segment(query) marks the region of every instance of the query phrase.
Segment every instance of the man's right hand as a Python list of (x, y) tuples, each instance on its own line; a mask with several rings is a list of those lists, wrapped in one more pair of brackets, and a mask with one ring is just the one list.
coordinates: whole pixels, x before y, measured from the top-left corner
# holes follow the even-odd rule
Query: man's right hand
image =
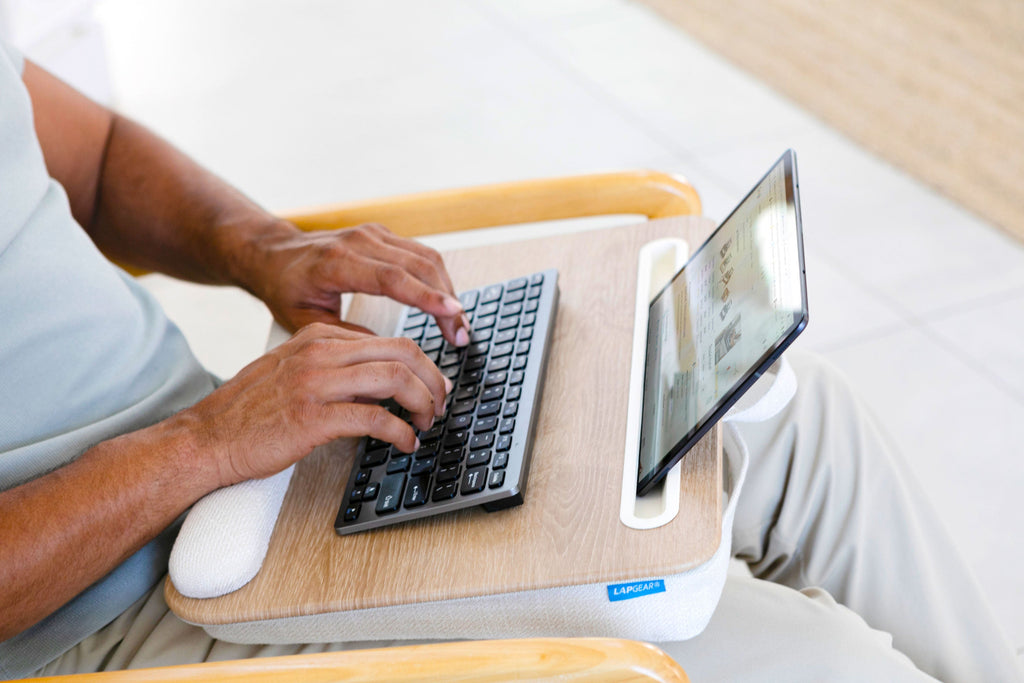
[(445, 398), (452, 385), (412, 341), (401, 338), (382, 338), (316, 322), (300, 330), (290, 340), (258, 359), (200, 402), (171, 418), (182, 423), (195, 437), (194, 445), (209, 466), (214, 466), (217, 487), (275, 474), (310, 453), (315, 447), (340, 437), (368, 435), (394, 444), (403, 451), (412, 452), (418, 445), (413, 427), (375, 402), (391, 398), (407, 410), (416, 429), (427, 429), (444, 411)]

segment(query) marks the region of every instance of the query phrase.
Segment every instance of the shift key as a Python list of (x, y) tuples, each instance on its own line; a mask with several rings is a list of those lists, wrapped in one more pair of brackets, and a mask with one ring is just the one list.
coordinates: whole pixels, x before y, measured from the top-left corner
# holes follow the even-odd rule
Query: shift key
[(405, 479), (405, 473), (397, 473), (385, 476), (381, 482), (379, 495), (375, 510), (378, 515), (396, 512), (401, 502)]

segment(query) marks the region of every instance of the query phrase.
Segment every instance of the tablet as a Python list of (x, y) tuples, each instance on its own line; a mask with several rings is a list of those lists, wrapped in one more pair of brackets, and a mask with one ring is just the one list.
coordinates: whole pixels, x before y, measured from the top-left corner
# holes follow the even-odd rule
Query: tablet
[(805, 327), (808, 319), (805, 271), (795, 153), (788, 149), (665, 287), (651, 301), (648, 320), (637, 489), (638, 496), (649, 492), (775, 361)]

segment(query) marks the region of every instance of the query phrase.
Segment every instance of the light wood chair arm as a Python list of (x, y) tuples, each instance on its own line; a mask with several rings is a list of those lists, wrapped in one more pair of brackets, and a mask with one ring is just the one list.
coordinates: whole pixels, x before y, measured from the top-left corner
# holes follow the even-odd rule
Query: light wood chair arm
[[(401, 236), (414, 237), (479, 228), (605, 215), (632, 214), (655, 218), (683, 215), (701, 215), (701, 203), (697, 191), (682, 177), (650, 170), (637, 170), (503, 183), (404, 195), (336, 204), (285, 213), (281, 216), (305, 231), (350, 227), (366, 223), (380, 223)], [(142, 276), (149, 271), (126, 264), (118, 264), (134, 276)]]
[(436, 681), (478, 683), (505, 681), (622, 682), (642, 682), (684, 683), (689, 680), (682, 669), (662, 651), (644, 643), (614, 639), (552, 639), (459, 642), (231, 661), (136, 670), (32, 679), (68, 683), (105, 683), (165, 681), (275, 683), (324, 683), (328, 682), (363, 683), (386, 681), (398, 683), (432, 683)]
[(694, 187), (680, 177), (654, 171), (641, 170), (622, 172), (574, 176), (486, 185), (463, 189), (445, 190), (347, 203), (288, 213), (284, 217), (303, 230), (320, 230), (354, 226), (365, 223), (381, 223), (401, 236), (414, 237), (479, 228), (601, 215), (636, 214), (652, 218), (702, 213), (700, 199)]

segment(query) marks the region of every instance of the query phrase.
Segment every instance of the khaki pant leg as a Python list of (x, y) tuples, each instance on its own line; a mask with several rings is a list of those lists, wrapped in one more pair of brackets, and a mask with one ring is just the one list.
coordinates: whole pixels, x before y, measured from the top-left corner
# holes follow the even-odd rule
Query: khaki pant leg
[(856, 614), (835, 602), (828, 593), (820, 589), (795, 590), (755, 578), (729, 576), (717, 609), (705, 631), (694, 639), (658, 644), (684, 668), (692, 681), (704, 683), (823, 683), (863, 683), (869, 681), (884, 681), (888, 683), (915, 683), (935, 680), (915, 667), (905, 655), (894, 649), (890, 635), (872, 629)]
[(895, 647), (909, 656), (919, 668), (944, 681), (1024, 681), (1015, 654), (967, 568), (905, 462), (842, 377), (818, 358), (792, 352), (788, 357), (798, 376), (799, 392), (783, 413), (768, 423), (739, 426), (752, 456), (748, 476), (738, 503), (734, 526), (733, 553), (747, 562), (754, 576), (794, 588), (821, 587), (863, 618), (872, 627), (892, 634)]

